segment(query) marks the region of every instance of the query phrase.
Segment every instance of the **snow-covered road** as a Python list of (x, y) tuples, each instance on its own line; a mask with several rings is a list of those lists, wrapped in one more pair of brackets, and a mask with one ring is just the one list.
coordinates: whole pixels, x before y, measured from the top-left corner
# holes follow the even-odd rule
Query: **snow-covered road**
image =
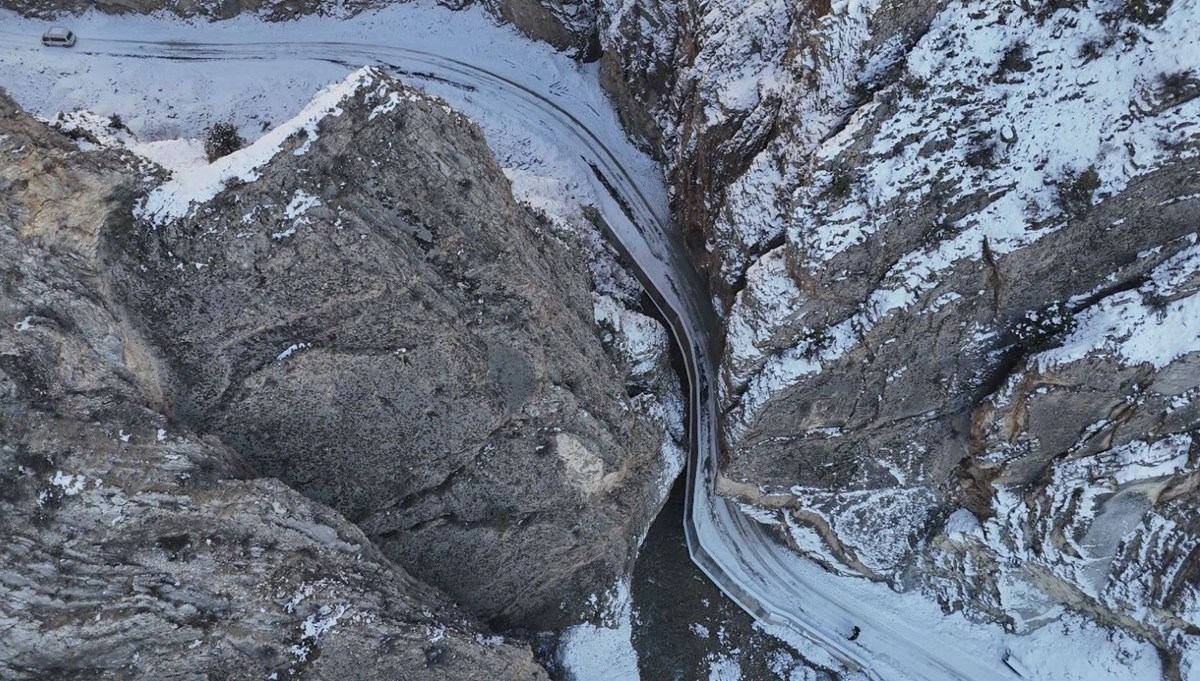
[[(874, 679), (998, 680), (1018, 678), (1002, 661), (1010, 650), (1044, 670), (1065, 635), (1045, 629), (1022, 637), (1006, 634), (1000, 627), (972, 624), (957, 616), (944, 617), (935, 604), (916, 594), (896, 594), (884, 586), (832, 575), (793, 554), (736, 504), (713, 493), (720, 439), (716, 389), (715, 317), (700, 277), (695, 271), (666, 207), (666, 192), (648, 160), (622, 135), (611, 108), (594, 92), (580, 92), (578, 84), (516, 58), (500, 60), (450, 40), (400, 31), (362, 43), (336, 31), (324, 38), (262, 24), (261, 35), (279, 39), (251, 40), (243, 33), (193, 27), (176, 35), (146, 34), (139, 23), (122, 27), (120, 20), (105, 18), (103, 34), (77, 27), (81, 38), (75, 50), (52, 55), (57, 73), (71, 68), (71, 60), (105, 59), (218, 62), (224, 64), (309, 60), (352, 66), (382, 64), (471, 113), (491, 110), (526, 127), (529, 138), (546, 139), (578, 164), (578, 177), (586, 177), (617, 244), (662, 312), (683, 352), (690, 382), (691, 436), (686, 534), (692, 558), (720, 588), (773, 632), (796, 644), (812, 661)], [(28, 22), (18, 27), (6, 20), (0, 35), (8, 60), (0, 70), (0, 87), (17, 76), (23, 57), (45, 54)], [(1053, 667), (1046, 678), (1069, 679), (1127, 678), (1135, 670), (1105, 662), (1116, 653), (1097, 656), (1089, 653), (1069, 665)], [(863, 632), (853, 643), (847, 636), (854, 626)]]

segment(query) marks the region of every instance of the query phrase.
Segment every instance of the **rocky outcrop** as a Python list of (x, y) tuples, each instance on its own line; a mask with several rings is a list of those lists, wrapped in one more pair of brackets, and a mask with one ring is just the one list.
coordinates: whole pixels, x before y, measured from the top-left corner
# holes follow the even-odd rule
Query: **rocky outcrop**
[[(728, 457), (722, 489), (754, 504), (781, 506), (795, 543), (832, 569), (926, 592), (950, 609), (1024, 630), (1045, 624), (1054, 605), (1068, 606), (1157, 642), (1171, 666), (1196, 640), (1193, 498), (1200, 344), (1195, 318), (1198, 119), (1199, 65), (1188, 24), (1196, 3), (1178, 0), (1151, 17), (1126, 6), (1011, 6), (1000, 2), (943, 10), (911, 48), (894, 41), (887, 62), (858, 66), (864, 86), (853, 109), (810, 147), (778, 137), (767, 159), (736, 183), (728, 214), (743, 236), (733, 256), (751, 263), (738, 290), (740, 266), (720, 273), (737, 291), (727, 321), (723, 379)], [(746, 192), (756, 187), (782, 199), (768, 212)]]
[(658, 509), (678, 463), (678, 448), (666, 434), (665, 395), (666, 337), (655, 322), (636, 365), (622, 358), (620, 312), (603, 338), (586, 260), (513, 198), (509, 185), (474, 123), (377, 71), (364, 70), (319, 96), (297, 119), (195, 175), (183, 175), (153, 191), (134, 218), (112, 226), (106, 245), (113, 259), (106, 277), (162, 362), (164, 390), (173, 418), (236, 449), (254, 469), (332, 507), (362, 528), (386, 555), (483, 617), (508, 626), (551, 628), (577, 619), (588, 597), (630, 571), (638, 542)]
[(847, 111), (866, 96), (896, 63), (905, 46), (914, 43), (943, 2), (786, 2), (605, 3), (599, 19), (604, 82), (630, 132), (644, 139), (667, 169), (675, 212), (688, 238), (692, 254), (708, 277), (714, 293), (726, 302), (741, 286), (746, 266), (776, 244), (783, 232), (784, 212), (794, 188), (808, 181), (809, 159), (819, 143), (843, 122)]
[[(596, 30), (596, 8), (591, 1), (529, 0), (484, 0), (481, 4), (502, 21), (509, 23), (532, 39), (546, 42), (560, 49), (569, 50), (578, 58), (591, 61), (597, 58), (600, 47)], [(452, 1), (438, 0), (442, 4), (456, 9), (470, 4), (469, 0), (458, 3)]]
[(0, 331), (0, 644), (0, 679), (215, 679), (238, 678), (380, 679), (527, 679), (546, 678), (526, 645), (503, 640), (451, 604), (444, 594), (410, 577), (339, 514), (272, 479), (258, 476), (239, 454), (215, 438), (197, 433), (172, 416), (163, 382), (167, 369), (127, 316), (109, 281), (111, 229), (129, 221), (131, 202), (149, 168), (117, 151), (80, 152), (74, 143), (26, 115), (0, 92)]

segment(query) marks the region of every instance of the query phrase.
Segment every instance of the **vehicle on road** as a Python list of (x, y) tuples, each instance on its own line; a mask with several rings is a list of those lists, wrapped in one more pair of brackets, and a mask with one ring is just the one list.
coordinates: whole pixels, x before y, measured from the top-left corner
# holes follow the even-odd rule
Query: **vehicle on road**
[(42, 37), (42, 41), (43, 45), (50, 46), (73, 47), (76, 42), (76, 37), (74, 33), (65, 27), (56, 26), (47, 30)]
[(1017, 657), (1010, 652), (1006, 652), (1003, 661), (1014, 673), (1022, 678), (1029, 679), (1033, 679), (1033, 674)]

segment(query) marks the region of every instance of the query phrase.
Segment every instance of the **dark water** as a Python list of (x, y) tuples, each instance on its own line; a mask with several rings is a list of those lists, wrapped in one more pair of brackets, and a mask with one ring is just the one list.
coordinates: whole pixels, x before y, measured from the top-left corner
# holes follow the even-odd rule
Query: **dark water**
[[(685, 481), (681, 475), (666, 505), (650, 529), (635, 567), (632, 589), (634, 608), (633, 642), (639, 658), (642, 681), (694, 681), (711, 679), (741, 679), (747, 681), (814, 678), (805, 668), (810, 666), (789, 646), (755, 628), (751, 617), (725, 597), (690, 560), (684, 539), (683, 520)], [(820, 672), (815, 678), (833, 678)]]

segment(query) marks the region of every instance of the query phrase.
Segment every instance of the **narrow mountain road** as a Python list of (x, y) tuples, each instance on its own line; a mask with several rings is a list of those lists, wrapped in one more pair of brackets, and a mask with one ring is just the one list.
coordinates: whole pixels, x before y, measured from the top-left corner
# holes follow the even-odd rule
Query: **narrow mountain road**
[[(615, 242), (662, 313), (683, 353), (690, 384), (691, 425), (685, 533), (693, 561), (734, 601), (764, 623), (795, 631), (831, 656), (817, 662), (841, 665), (868, 678), (892, 681), (906, 679), (998, 681), (1018, 678), (1002, 664), (1003, 647), (997, 643), (984, 653), (957, 650), (952, 643), (909, 625), (902, 612), (881, 611), (877, 602), (866, 602), (839, 591), (839, 582), (779, 544), (766, 527), (748, 516), (734, 503), (713, 493), (720, 439), (716, 386), (716, 319), (703, 284), (685, 250), (679, 231), (673, 226), (666, 206), (649, 200), (627, 168), (630, 160), (613, 151), (595, 131), (599, 113), (556, 83), (525, 77), (513, 66), (510, 71), (396, 44), (332, 42), (189, 42), (84, 38), (75, 47), (76, 54), (127, 58), (212, 61), (314, 59), (355, 66), (378, 64), (392, 69), (410, 81), (448, 83), (470, 93), (475, 106), (497, 107), (516, 114), (540, 135), (571, 148), (593, 171), (594, 189)], [(42, 50), (35, 36), (0, 31), (6, 50)], [(852, 643), (846, 634), (851, 625), (861, 628), (862, 635)]]

